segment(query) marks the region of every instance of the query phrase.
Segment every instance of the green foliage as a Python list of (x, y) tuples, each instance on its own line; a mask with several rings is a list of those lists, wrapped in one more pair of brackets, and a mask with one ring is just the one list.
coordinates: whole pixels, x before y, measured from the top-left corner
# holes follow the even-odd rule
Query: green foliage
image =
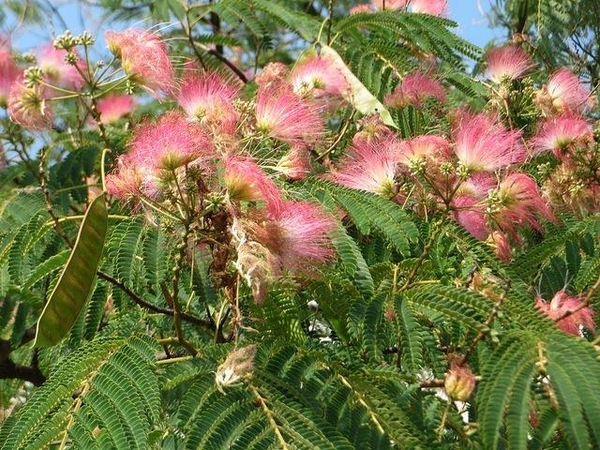
[[(582, 328), (579, 336), (571, 336), (536, 308), (536, 298), (550, 299), (562, 289), (581, 306), (561, 319), (585, 318), (600, 307), (599, 215), (589, 209), (528, 230), (516, 226), (538, 221), (532, 216), (497, 227), (512, 246), (511, 262), (500, 261), (495, 242), (475, 239), (457, 218), (465, 211), (493, 220), (495, 191), (487, 192), (469, 211), (450, 197), (467, 194), (461, 184), (471, 174), (456, 157), (431, 171), (429, 155), (412, 160), (404, 144), (414, 136), (433, 134), (447, 138), (453, 151), (458, 108), (466, 104), (497, 114), (502, 107), (487, 84), (467, 74), (467, 58), (479, 60), (481, 50), (454, 34), (454, 21), (405, 11), (347, 14), (349, 2), (293, 2), (282, 0), (217, 0), (209, 2), (102, 0), (103, 17), (119, 29), (146, 16), (166, 38), (178, 76), (195, 65), (239, 78), (240, 93), (233, 105), (212, 104), (185, 125), (202, 130), (201, 159), (181, 162), (159, 152), (179, 151), (178, 135), (159, 149), (128, 159), (141, 134), (138, 118), (180, 108), (173, 99), (152, 90), (132, 115), (96, 129), (86, 125), (107, 93), (140, 92), (144, 75), (110, 78), (118, 60), (95, 63), (90, 46), (78, 53), (96, 78), (68, 98), (53, 98), (47, 102), (59, 118), (42, 139), (1, 115), (0, 149), (10, 156), (0, 174), (0, 378), (0, 449), (392, 449), (600, 449), (600, 371), (596, 330)], [(321, 91), (312, 105), (322, 116), (327, 133), (303, 130), (287, 141), (256, 121), (256, 96), (263, 83), (287, 83), (273, 74), (246, 82), (271, 62), (293, 63), (302, 55), (322, 58), (349, 83), (334, 103)], [(372, 143), (373, 162), (359, 167), (377, 179), (381, 136), (393, 135), (404, 162), (394, 160), (390, 188), (383, 195), (338, 185), (335, 176), (361, 139)], [(448, 100), (390, 108), (385, 97), (401, 86), (407, 73), (435, 70), (434, 78), (448, 91)], [(506, 2), (509, 12), (537, 20), (537, 30), (560, 30), (573, 25), (574, 2)], [(53, 7), (42, 1), (35, 11), (7, 2), (1, 14), (15, 10), (26, 23), (39, 23)], [(311, 176), (301, 181), (286, 171), (296, 158), (311, 162)], [(228, 107), (241, 118), (236, 133), (217, 133)], [(258, 162), (231, 176), (227, 162), (235, 156)], [(490, 184), (517, 170), (534, 172), (536, 162), (495, 172)], [(145, 169), (124, 180), (113, 176), (133, 161)], [(532, 201), (529, 191), (501, 201)], [(42, 141), (45, 170), (34, 157)], [(87, 205), (99, 188), (117, 195), (102, 195)], [(241, 200), (229, 184), (241, 184)], [(282, 212), (289, 203), (300, 208)], [(38, 319), (38, 340), (32, 346)]]

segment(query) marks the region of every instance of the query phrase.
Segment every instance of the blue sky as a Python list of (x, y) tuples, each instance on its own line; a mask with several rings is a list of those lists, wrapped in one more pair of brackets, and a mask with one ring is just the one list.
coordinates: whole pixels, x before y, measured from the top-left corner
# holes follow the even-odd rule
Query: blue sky
[(450, 18), (460, 24), (457, 32), (460, 36), (473, 43), (482, 47), (492, 39), (501, 39), (503, 35), (498, 31), (495, 32), (489, 28), (488, 22), (485, 16), (485, 12), (489, 11), (490, 5), (494, 0), (449, 0)]
[[(477, 45), (483, 46), (494, 38), (500, 39), (501, 35), (489, 28), (485, 13), (490, 7), (490, 3), (496, 0), (449, 0), (450, 18), (458, 23), (459, 27), (456, 31), (460, 36)], [(73, 33), (79, 33), (86, 28), (95, 35), (94, 25), (97, 25), (97, 18), (83, 16), (73, 0), (52, 1), (53, 5), (57, 6)], [(13, 35), (13, 44), (21, 50), (27, 50), (48, 39), (48, 35), (56, 35), (62, 33), (63, 27), (60, 21), (55, 20), (42, 30), (18, 30)]]

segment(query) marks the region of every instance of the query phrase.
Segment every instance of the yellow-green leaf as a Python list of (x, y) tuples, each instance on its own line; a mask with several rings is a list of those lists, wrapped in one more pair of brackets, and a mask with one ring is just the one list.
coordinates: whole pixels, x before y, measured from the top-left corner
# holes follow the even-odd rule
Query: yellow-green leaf
[(76, 242), (64, 269), (37, 323), (36, 337), (34, 347), (50, 347), (57, 344), (69, 331), (76, 320), (91, 293), (102, 254), (108, 226), (108, 216), (105, 204), (104, 194), (95, 198), (89, 207), (81, 224)]
[(383, 123), (394, 128), (398, 128), (393, 120), (389, 112), (385, 107), (362, 83), (352, 72), (345, 63), (341, 57), (333, 48), (323, 44), (320, 51), (322, 56), (329, 58), (342, 73), (349, 85), (350, 89), (348, 100), (358, 111), (364, 115), (370, 115), (378, 113)]

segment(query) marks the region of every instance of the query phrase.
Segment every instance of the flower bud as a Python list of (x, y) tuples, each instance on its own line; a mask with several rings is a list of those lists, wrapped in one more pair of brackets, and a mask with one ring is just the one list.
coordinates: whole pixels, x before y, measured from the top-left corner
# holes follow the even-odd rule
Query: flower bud
[(451, 399), (461, 401), (467, 401), (475, 387), (476, 381), (475, 377), (470, 368), (466, 365), (460, 365), (456, 362), (452, 362), (450, 370), (447, 373), (444, 382), (444, 387), (447, 394)]

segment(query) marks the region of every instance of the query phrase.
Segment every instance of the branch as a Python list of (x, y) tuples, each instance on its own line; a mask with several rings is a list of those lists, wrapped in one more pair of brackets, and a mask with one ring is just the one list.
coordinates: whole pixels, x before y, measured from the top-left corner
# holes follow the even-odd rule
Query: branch
[[(173, 317), (176, 313), (172, 310), (154, 305), (144, 300), (132, 290), (126, 286), (123, 282), (106, 273), (99, 270), (97, 273), (98, 277), (119, 288), (139, 306), (157, 313)], [(189, 323), (200, 326), (214, 332), (216, 329), (214, 322), (209, 319), (203, 319), (182, 311), (183, 312), (179, 312), (179, 317), (183, 320)]]

